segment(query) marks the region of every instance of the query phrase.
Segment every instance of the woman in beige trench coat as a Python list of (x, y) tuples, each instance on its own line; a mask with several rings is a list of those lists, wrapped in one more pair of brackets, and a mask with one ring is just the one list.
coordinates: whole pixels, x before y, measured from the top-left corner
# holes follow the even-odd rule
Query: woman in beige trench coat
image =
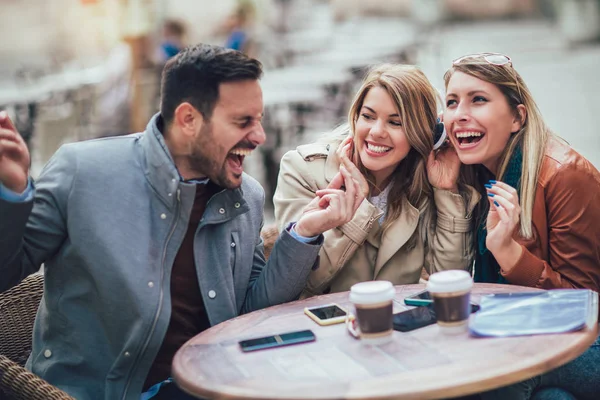
[(350, 108), (348, 123), (316, 143), (303, 145), (285, 154), (281, 162), (277, 188), (274, 196), (275, 216), (280, 230), (290, 223), (299, 219), (303, 209), (315, 196), (344, 188), (336, 177), (340, 168), (346, 168), (359, 183), (365, 198), (350, 222), (326, 232), (319, 262), (312, 271), (303, 297), (348, 290), (354, 283), (371, 280), (388, 280), (395, 284), (418, 283), (423, 270), (428, 274), (445, 269), (469, 269), (473, 258), (471, 212), (480, 197), (473, 189), (458, 183), (460, 163), (451, 146), (433, 151), (435, 131), (437, 127), (437, 93), (423, 73), (414, 66), (384, 64), (373, 68), (366, 77)]

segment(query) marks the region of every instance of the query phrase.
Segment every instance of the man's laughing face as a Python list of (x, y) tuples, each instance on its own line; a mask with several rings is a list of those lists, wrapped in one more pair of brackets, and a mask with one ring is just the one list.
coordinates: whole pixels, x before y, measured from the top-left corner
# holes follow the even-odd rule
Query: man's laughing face
[(262, 91), (257, 80), (246, 80), (233, 82), (222, 83), (219, 88), (219, 97), (209, 120), (204, 122), (200, 128), (192, 147), (192, 153), (189, 161), (191, 168), (220, 186), (230, 189), (238, 188), (242, 184), (243, 163), (244, 159), (253, 149), (265, 142), (265, 134), (261, 124), (263, 110)]

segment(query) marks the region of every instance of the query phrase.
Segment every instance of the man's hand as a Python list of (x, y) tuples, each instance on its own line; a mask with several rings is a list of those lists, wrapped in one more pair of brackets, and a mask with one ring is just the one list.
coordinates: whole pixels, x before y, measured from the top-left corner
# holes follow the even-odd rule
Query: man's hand
[(9, 189), (17, 193), (23, 193), (27, 187), (29, 173), (30, 155), (25, 143), (5, 111), (0, 112), (0, 183)]
[[(313, 237), (349, 222), (364, 199), (364, 195), (360, 189), (360, 184), (352, 176), (344, 166), (340, 166), (340, 171), (329, 184), (327, 188), (316, 192), (316, 196), (305, 208), (302, 215), (296, 224), (295, 229), (298, 234), (304, 237)], [(346, 190), (342, 190), (342, 186), (345, 186)]]

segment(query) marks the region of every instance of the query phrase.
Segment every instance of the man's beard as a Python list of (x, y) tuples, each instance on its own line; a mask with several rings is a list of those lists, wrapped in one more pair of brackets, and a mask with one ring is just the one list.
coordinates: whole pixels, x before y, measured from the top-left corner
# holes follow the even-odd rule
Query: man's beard
[[(237, 189), (240, 185), (239, 176), (235, 176), (235, 180), (229, 179), (226, 164), (229, 151), (216, 143), (212, 130), (212, 126), (209, 124), (203, 128), (203, 131), (199, 133), (197, 141), (193, 144), (192, 153), (189, 157), (188, 161), (191, 169), (201, 176), (206, 176), (214, 183), (226, 189)], [(221, 155), (225, 155), (221, 163), (215, 159)]]
[[(241, 184), (237, 181), (233, 181), (228, 177), (226, 165), (226, 157), (221, 164), (220, 164), (209, 156), (207, 156), (206, 152), (198, 147), (196, 147), (190, 157), (189, 162), (192, 169), (207, 177), (214, 183), (224, 188), (231, 189), (237, 189)], [(219, 153), (223, 153), (222, 148)]]

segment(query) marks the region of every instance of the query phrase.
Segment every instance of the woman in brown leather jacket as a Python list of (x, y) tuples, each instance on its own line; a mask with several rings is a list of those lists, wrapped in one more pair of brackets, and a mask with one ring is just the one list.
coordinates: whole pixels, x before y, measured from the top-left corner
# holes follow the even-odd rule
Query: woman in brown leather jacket
[[(600, 173), (591, 163), (550, 132), (545, 124), (529, 90), (507, 56), (493, 53), (482, 53), (457, 58), (444, 77), (446, 89), (446, 107), (444, 121), (451, 142), (463, 164), (462, 172), (467, 183), (477, 188), (483, 196), (474, 214), (477, 232), (474, 279), (480, 282), (505, 283), (549, 289), (560, 288), (585, 288), (600, 291)], [(584, 355), (564, 367), (522, 383), (485, 394), (485, 398), (528, 399), (541, 386), (559, 386), (581, 398), (592, 397), (600, 392), (600, 378), (597, 367), (600, 363), (600, 348), (597, 341)]]

